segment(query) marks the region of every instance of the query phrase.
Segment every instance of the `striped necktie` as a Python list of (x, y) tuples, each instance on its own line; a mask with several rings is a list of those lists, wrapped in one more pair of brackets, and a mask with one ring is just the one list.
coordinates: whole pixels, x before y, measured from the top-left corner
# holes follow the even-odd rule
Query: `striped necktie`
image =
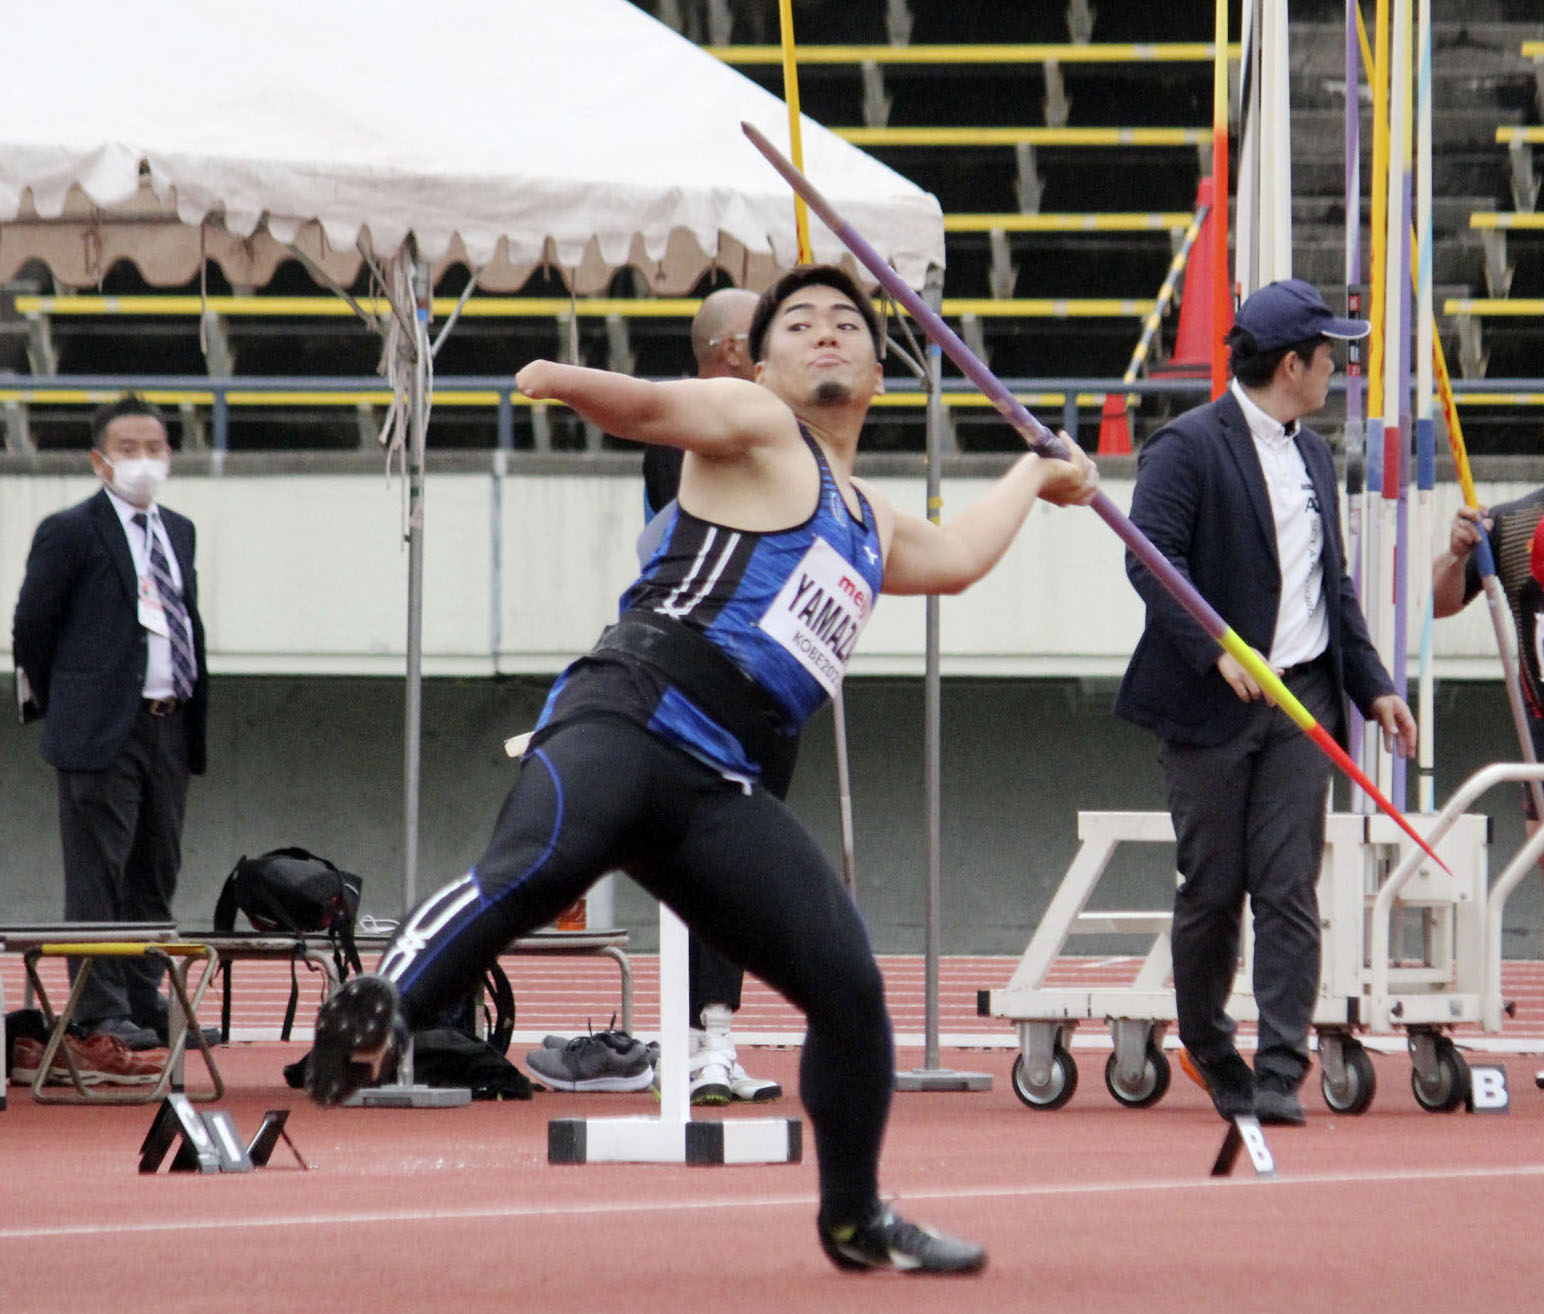
[(174, 693), (179, 702), (191, 698), (196, 677), (188, 614), (181, 595), (173, 580), (168, 561), (161, 546), (159, 535), (154, 532), (145, 512), (138, 512), (132, 518), (145, 533), (152, 576), (168, 622), (170, 652), (172, 661)]

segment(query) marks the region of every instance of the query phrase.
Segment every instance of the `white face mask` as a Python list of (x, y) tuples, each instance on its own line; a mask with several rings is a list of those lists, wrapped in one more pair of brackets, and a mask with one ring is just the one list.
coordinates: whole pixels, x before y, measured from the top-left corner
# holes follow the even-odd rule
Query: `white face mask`
[(133, 505), (147, 507), (153, 502), (169, 476), (169, 463), (166, 459), (144, 458), (130, 458), (116, 462), (106, 461), (112, 472), (111, 486), (113, 491)]

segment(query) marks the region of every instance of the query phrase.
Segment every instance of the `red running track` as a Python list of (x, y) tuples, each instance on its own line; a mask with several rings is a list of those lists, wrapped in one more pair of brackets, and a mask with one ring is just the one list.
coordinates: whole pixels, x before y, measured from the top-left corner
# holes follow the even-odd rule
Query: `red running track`
[[(1225, 1129), (1199, 1091), (1180, 1078), (1160, 1105), (1140, 1112), (1118, 1108), (1090, 1073), (1075, 1101), (1056, 1113), (1029, 1112), (1009, 1092), (1006, 1053), (946, 1052), (946, 1065), (990, 1070), (995, 1088), (983, 1094), (897, 1094), (881, 1181), (903, 1212), (983, 1241), (992, 1257), (984, 1276), (960, 1280), (841, 1275), (828, 1265), (813, 1239), (814, 1167), (547, 1166), (544, 1141), (549, 1118), (652, 1112), (649, 1097), (538, 1093), (534, 1101), (446, 1110), (316, 1110), (282, 1085), (277, 1072), (301, 1047), (261, 1041), (233, 1046), (220, 1056), (231, 1089), (221, 1106), (249, 1136), (266, 1108), (291, 1108), (290, 1130), (310, 1169), (302, 1173), (281, 1145), (270, 1168), (244, 1176), (137, 1175), (135, 1164), (149, 1109), (41, 1107), (16, 1088), (0, 1121), (0, 1306), (27, 1314), (170, 1307), (277, 1314), (318, 1311), (677, 1311), (701, 1308), (870, 1314), (874, 1310), (1271, 1311), (1324, 1303), (1349, 1311), (1420, 1310), (1461, 1298), (1471, 1309), (1536, 1310), (1544, 1293), (1544, 1256), (1534, 1234), (1544, 1203), (1544, 1093), (1533, 1087), (1530, 1062), (1507, 1056), (1513, 1108), (1504, 1115), (1426, 1114), (1413, 1104), (1404, 1056), (1377, 1056), (1380, 1098), (1361, 1118), (1335, 1117), (1308, 1091), (1309, 1126), (1268, 1132), (1278, 1178), (1208, 1176)], [(796, 1082), (795, 1053), (761, 1049), (746, 1053), (752, 1070)]]
[[(219, 1052), (229, 1091), (221, 1106), (249, 1136), (267, 1108), (291, 1108), (290, 1132), (310, 1167), (302, 1173), (281, 1144), (269, 1169), (243, 1176), (137, 1175), (136, 1164), (150, 1109), (41, 1107), (15, 1087), (0, 1123), (0, 1308), (26, 1314), (188, 1306), (209, 1312), (420, 1311), (593, 1311), (629, 1314), (718, 1308), (870, 1314), (875, 1310), (1272, 1311), (1320, 1303), (1351, 1311), (1416, 1310), (1460, 1300), (1472, 1308), (1528, 1312), (1544, 1303), (1544, 1252), (1533, 1233), (1544, 1206), (1544, 1094), (1532, 1082), (1538, 1059), (1497, 1054), (1510, 1082), (1511, 1108), (1505, 1115), (1425, 1114), (1413, 1102), (1405, 1054), (1374, 1055), (1380, 1094), (1366, 1115), (1331, 1115), (1309, 1081), (1306, 1128), (1268, 1130), (1277, 1179), (1208, 1176), (1225, 1130), (1200, 1091), (1178, 1076), (1161, 1104), (1142, 1112), (1119, 1108), (1101, 1086), (1102, 1055), (1079, 1054), (1084, 1080), (1076, 1098), (1060, 1112), (1030, 1112), (1010, 1092), (1011, 1050), (945, 1049), (943, 1065), (989, 1072), (991, 1092), (896, 1095), (881, 1180), (904, 1214), (980, 1239), (992, 1255), (984, 1276), (960, 1280), (841, 1275), (828, 1265), (814, 1241), (814, 1164), (721, 1168), (615, 1165), (548, 1167), (544, 1155), (549, 1118), (654, 1113), (650, 1097), (539, 1093), (533, 1101), (449, 1110), (317, 1110), (283, 1085), (278, 1070), (304, 1047), (263, 1040)], [(598, 967), (593, 983), (550, 1012), (523, 981), (521, 1030), (566, 1029), (609, 1008), (617, 987)], [(1013, 960), (947, 961), (947, 1018), (975, 1028), (973, 989), (1005, 982)], [(797, 1089), (797, 1052), (751, 1047), (746, 1065)], [(921, 996), (908, 962), (885, 960), (892, 994)], [(256, 990), (241, 977), (238, 1020), (261, 1030)], [(640, 1031), (648, 1026), (650, 960), (639, 957)], [(896, 999), (898, 1030), (920, 1024), (916, 1001)], [(767, 1028), (788, 1025), (786, 1006), (767, 1004)], [(918, 1066), (920, 1052), (902, 1048), (901, 1068)], [(1538, 1035), (1538, 1011), (1514, 1024)], [(772, 1109), (797, 1117), (792, 1097)]]

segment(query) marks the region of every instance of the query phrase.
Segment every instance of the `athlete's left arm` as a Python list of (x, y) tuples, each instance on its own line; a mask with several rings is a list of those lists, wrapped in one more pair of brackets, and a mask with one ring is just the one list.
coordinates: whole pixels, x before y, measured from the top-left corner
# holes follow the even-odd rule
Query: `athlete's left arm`
[[(1060, 505), (1084, 504), (1093, 499), (1098, 487), (1098, 469), (1076, 444), (1064, 438), (1070, 457), (1058, 460), (1027, 453), (976, 502), (943, 526), (884, 505), (891, 523), (881, 591), (892, 594), (956, 594), (986, 575), (1003, 556), (1037, 499)], [(872, 503), (884, 501), (869, 486), (861, 485)]]

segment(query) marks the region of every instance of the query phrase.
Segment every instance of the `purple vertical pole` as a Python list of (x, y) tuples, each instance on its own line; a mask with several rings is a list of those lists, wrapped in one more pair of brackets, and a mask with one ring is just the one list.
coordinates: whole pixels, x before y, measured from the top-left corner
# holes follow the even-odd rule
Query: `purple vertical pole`
[[(1357, 0), (1346, 0), (1344, 167), (1344, 205), (1346, 222), (1345, 281), (1347, 317), (1362, 318), (1361, 262), (1360, 129), (1360, 64), (1357, 29)], [(1363, 521), (1367, 451), (1363, 413), (1365, 384), (1362, 373), (1362, 348), (1359, 340), (1347, 343), (1344, 444), (1346, 469), (1347, 553), (1351, 577), (1360, 599), (1363, 590)], [(1350, 755), (1354, 761), (1363, 762), (1364, 717), (1353, 705), (1350, 714), (1349, 739)], [(1351, 803), (1354, 811), (1364, 811), (1370, 806), (1364, 793), (1356, 789)]]

